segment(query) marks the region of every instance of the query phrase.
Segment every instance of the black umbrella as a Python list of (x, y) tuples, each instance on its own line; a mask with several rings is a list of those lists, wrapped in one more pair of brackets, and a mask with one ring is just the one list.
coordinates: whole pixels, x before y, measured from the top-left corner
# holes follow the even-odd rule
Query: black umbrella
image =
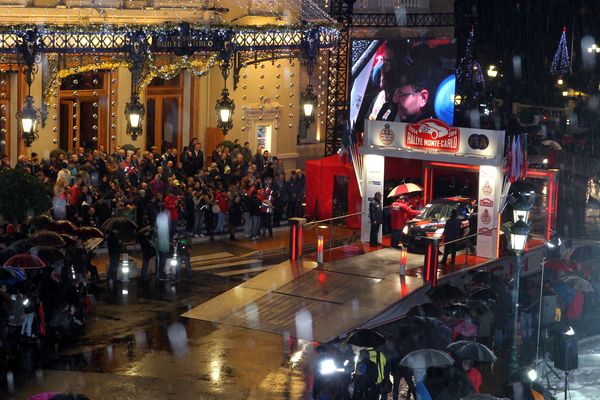
[(406, 315), (411, 316), (428, 317), (439, 318), (442, 316), (442, 312), (438, 307), (431, 303), (425, 303), (412, 307)]
[(452, 352), (456, 355), (464, 359), (469, 359), (480, 362), (489, 362), (494, 363), (497, 359), (494, 353), (486, 346), (480, 343), (472, 341), (464, 340), (459, 341), (455, 342), (448, 345), (447, 349)]
[(478, 291), (477, 291), (470, 295), (470, 298), (474, 300), (488, 301), (492, 301), (497, 302), (497, 295), (495, 291), (491, 289), (482, 289)]
[(131, 241), (135, 240), (136, 235), (137, 231), (137, 225), (131, 220), (127, 218), (121, 217), (113, 217), (106, 220), (102, 225), (102, 230), (109, 232), (112, 231), (116, 231), (120, 239), (126, 241)]
[(104, 238), (103, 232), (99, 229), (94, 227), (86, 226), (88, 227), (82, 227), (78, 229), (77, 234), (78, 237), (85, 241), (86, 240), (94, 238)]
[(368, 329), (360, 329), (352, 332), (348, 337), (346, 341), (349, 344), (362, 347), (376, 347), (385, 344), (385, 337), (380, 333), (374, 330)]
[(43, 260), (49, 263), (60, 260), (65, 258), (65, 256), (61, 251), (56, 248), (47, 248), (41, 247), (37, 249), (37, 256)]
[(2, 281), (15, 278), (15, 270), (11, 268), (7, 267), (0, 267), (0, 281)]
[(454, 300), (462, 299), (465, 295), (463, 291), (455, 285), (449, 284), (444, 284), (431, 289), (426, 293), (430, 300), (434, 302), (446, 302)]
[(28, 251), (32, 246), (32, 244), (26, 239), (22, 239), (14, 242), (9, 245), (9, 249), (10, 248), (14, 249), (18, 253), (23, 253)]
[(48, 231), (38, 231), (27, 239), (30, 243), (36, 246), (43, 247), (62, 247), (66, 245), (66, 243), (59, 233)]
[(439, 319), (428, 317), (407, 316), (377, 328), (381, 332), (393, 343), (400, 356), (405, 355), (412, 351), (420, 349), (430, 349), (445, 350), (447, 345), (451, 342), (452, 329)]
[(65, 234), (73, 235), (77, 233), (78, 228), (75, 224), (68, 220), (57, 220), (59, 221), (55, 221), (51, 222), (48, 228), (49, 230), (60, 233), (67, 233)]
[(492, 274), (488, 271), (482, 270), (478, 270), (480, 271), (475, 272), (471, 280), (474, 282), (486, 284), (491, 284), (493, 277), (492, 279)]
[(472, 319), (471, 312), (473, 308), (465, 304), (461, 303), (452, 303), (454, 304), (447, 305), (443, 307), (445, 314), (449, 317), (456, 318), (460, 318), (464, 319), (465, 318)]
[(20, 253), (17, 252), (17, 251), (11, 248), (6, 248), (8, 249), (1, 250), (0, 253), (0, 264), (2, 264), (2, 265), (9, 259), (13, 256)]
[(105, 221), (102, 225), (102, 229), (105, 231), (111, 231), (118, 230), (116, 231), (125, 230), (137, 230), (137, 225), (131, 220), (127, 218), (121, 217), (111, 217)]

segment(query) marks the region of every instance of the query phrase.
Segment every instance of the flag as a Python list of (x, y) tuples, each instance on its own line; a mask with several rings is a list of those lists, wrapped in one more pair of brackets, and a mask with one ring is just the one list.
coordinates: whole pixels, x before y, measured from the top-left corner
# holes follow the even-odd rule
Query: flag
[(523, 134), (522, 147), (522, 155), (521, 178), (525, 180), (527, 173), (527, 134)]
[(513, 136), (511, 144), (511, 156), (510, 175), (510, 179), (511, 183), (513, 183), (517, 181), (516, 176), (517, 178), (516, 171), (516, 157), (517, 159), (516, 152), (516, 141), (515, 136)]

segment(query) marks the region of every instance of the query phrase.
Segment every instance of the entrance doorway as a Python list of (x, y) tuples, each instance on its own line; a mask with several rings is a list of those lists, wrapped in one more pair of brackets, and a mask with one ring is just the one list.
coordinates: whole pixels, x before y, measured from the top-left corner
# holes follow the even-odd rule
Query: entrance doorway
[(78, 147), (83, 147), (87, 150), (95, 149), (100, 145), (107, 146), (108, 132), (108, 71), (100, 71), (96, 73), (88, 73), (72, 75), (63, 80), (60, 91), (60, 105), (59, 114), (60, 118), (59, 129), (59, 143), (61, 149), (72, 152), (76, 151)]
[(149, 151), (152, 146), (157, 146), (162, 154), (170, 147), (175, 147), (180, 151), (182, 146), (183, 110), (183, 77), (181, 73), (178, 76), (170, 80), (166, 80), (158, 78), (153, 79), (146, 89), (146, 108), (147, 112), (146, 123), (146, 147)]
[(85, 97), (76, 99), (68, 98), (60, 100), (60, 148), (70, 151), (74, 151), (79, 147), (83, 147), (87, 150), (97, 148), (98, 143), (106, 143), (106, 126), (100, 122), (105, 121), (105, 112), (106, 104), (100, 105), (100, 103), (105, 103), (106, 98), (101, 99), (90, 97)]
[(337, 217), (349, 214), (348, 213), (348, 191), (349, 177), (345, 176), (335, 175), (333, 182), (333, 198), (332, 211), (333, 217)]

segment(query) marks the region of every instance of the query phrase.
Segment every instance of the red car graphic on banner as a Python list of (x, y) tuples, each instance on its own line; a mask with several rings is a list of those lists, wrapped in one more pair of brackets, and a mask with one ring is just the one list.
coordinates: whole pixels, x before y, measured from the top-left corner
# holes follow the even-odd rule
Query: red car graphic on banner
[(406, 125), (405, 145), (409, 148), (444, 151), (445, 152), (458, 152), (460, 141), (460, 132), (459, 128), (451, 127), (446, 124), (442, 121), (435, 119), (426, 119), (415, 123)]

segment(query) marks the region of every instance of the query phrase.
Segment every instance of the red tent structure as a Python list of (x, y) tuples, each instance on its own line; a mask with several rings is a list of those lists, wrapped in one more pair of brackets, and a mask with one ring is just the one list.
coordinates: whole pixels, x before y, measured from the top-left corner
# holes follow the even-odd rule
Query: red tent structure
[[(317, 160), (311, 160), (306, 162), (306, 215), (308, 220), (315, 219), (321, 220), (333, 217), (333, 203), (337, 195), (338, 201), (347, 200), (347, 210), (343, 209), (343, 214), (361, 213), (361, 198), (354, 170), (352, 164), (343, 162), (337, 154)], [(345, 190), (340, 191), (338, 186), (339, 193), (335, 194), (334, 189), (337, 181), (347, 182), (347, 199), (338, 198)], [(360, 228), (360, 214), (347, 219), (346, 226), (352, 228)], [(342, 178), (340, 181), (338, 177)]]

